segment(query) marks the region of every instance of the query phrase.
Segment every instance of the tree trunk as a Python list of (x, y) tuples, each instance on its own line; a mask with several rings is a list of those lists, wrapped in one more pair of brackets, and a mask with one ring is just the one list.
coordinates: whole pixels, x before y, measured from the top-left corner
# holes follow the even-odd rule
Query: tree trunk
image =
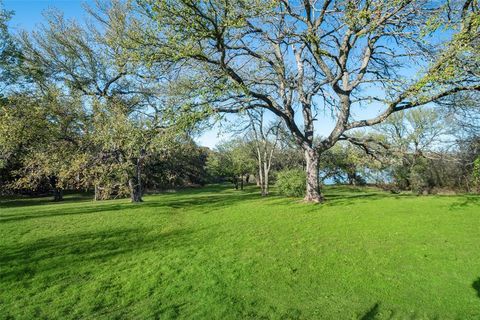
[(132, 203), (143, 202), (142, 196), (143, 194), (143, 190), (141, 180), (141, 171), (143, 156), (143, 150), (141, 156), (137, 159), (135, 169), (135, 177), (130, 178), (128, 184), (129, 182), (129, 186), (131, 195), (131, 201)]
[(350, 185), (354, 185), (354, 177), (349, 173), (347, 173), (348, 184)]
[(244, 177), (245, 176), (241, 175), (240, 180), (240, 187), (242, 191), (244, 188)]
[(266, 169), (265, 167), (264, 175), (265, 173), (264, 180), (264, 184), (262, 192), (262, 196), (267, 196), (269, 193), (269, 169)]
[(54, 201), (62, 201), (63, 199), (63, 190), (59, 188), (54, 188), (53, 193), (54, 191)]
[(261, 190), (261, 195), (264, 196), (265, 196), (264, 190), (265, 190), (264, 180), (263, 175), (262, 164), (263, 163), (259, 162), (259, 171), (258, 175), (257, 184), (260, 188)]
[(319, 155), (317, 151), (313, 149), (309, 149), (305, 151), (306, 167), (306, 193), (304, 201), (311, 202), (319, 203), (323, 201), (323, 197), (320, 192), (319, 171)]
[(266, 186), (267, 185), (263, 184), (259, 187), (261, 187), (261, 194), (262, 198), (263, 196), (267, 196), (266, 190)]
[(131, 197), (131, 202), (133, 203), (142, 202), (142, 196), (141, 187), (136, 179), (132, 178), (130, 178), (128, 184), (129, 182), (129, 186)]
[(261, 196), (266, 196), (265, 189), (265, 183), (263, 171), (260, 166), (259, 175), (260, 182), (259, 184), (261, 191)]
[(50, 181), (50, 185), (51, 185), (54, 198), (53, 200), (56, 201), (62, 201), (63, 199), (63, 190), (57, 186), (57, 177), (53, 176), (52, 175), (49, 179)]

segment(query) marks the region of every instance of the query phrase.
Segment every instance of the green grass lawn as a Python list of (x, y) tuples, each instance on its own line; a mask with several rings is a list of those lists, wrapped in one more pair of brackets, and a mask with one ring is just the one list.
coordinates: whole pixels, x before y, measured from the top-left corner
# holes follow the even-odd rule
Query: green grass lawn
[(45, 199), (0, 202), (0, 319), (166, 319), (173, 318), (218, 319), (480, 319), (480, 196), (437, 196), (421, 197), (389, 194), (373, 190), (332, 187), (327, 190), (328, 203), (324, 205), (307, 204), (274, 196), (262, 200), (252, 186), (242, 193), (219, 185), (202, 189), (147, 196), (143, 204), (131, 204), (126, 200), (94, 202), (86, 198), (71, 198), (62, 203), (53, 203)]

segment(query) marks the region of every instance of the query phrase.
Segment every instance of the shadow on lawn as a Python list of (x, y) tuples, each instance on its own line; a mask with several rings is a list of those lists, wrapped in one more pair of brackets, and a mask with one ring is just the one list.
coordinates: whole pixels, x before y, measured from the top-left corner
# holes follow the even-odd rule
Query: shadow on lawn
[(477, 280), (472, 283), (472, 288), (476, 290), (477, 295), (480, 299), (480, 276)]
[[(197, 245), (191, 241), (192, 230), (182, 229), (166, 232), (162, 232), (155, 229), (137, 228), (124, 228), (112, 230), (102, 230), (95, 232), (88, 232), (44, 238), (33, 242), (7, 247), (0, 247), (0, 277), (3, 283), (11, 282), (26, 281), (35, 276), (47, 277), (52, 281), (64, 281), (67, 277), (76, 276), (79, 268), (88, 273), (88, 267), (101, 268), (103, 262), (109, 262), (110, 268), (112, 264), (110, 260), (123, 255), (126, 259), (134, 258), (132, 251), (136, 254), (147, 250), (158, 252), (159, 257), (171, 248), (183, 247)], [(202, 232), (201, 228), (193, 232)], [(81, 267), (86, 265), (87, 269)]]
[(64, 199), (59, 202), (54, 202), (52, 196), (32, 197), (24, 196), (26, 197), (0, 197), (0, 208), (17, 208), (31, 206), (50, 205), (67, 203), (83, 201), (88, 201), (92, 199), (93, 195), (86, 193), (79, 193), (75, 194), (70, 194), (64, 195)]
[(467, 196), (469, 195), (462, 197), (462, 199), (451, 204), (450, 206), (450, 210), (455, 210), (460, 209), (471, 206), (480, 205), (480, 196)]
[[(390, 311), (386, 310), (384, 312), (380, 313), (380, 304), (381, 303), (377, 302), (364, 314), (359, 317), (358, 320), (365, 320), (386, 319), (400, 319), (400, 317), (395, 316), (395, 312), (391, 309)], [(414, 314), (413, 316), (406, 318), (408, 317), (402, 317), (401, 319), (412, 319), (418, 319)], [(436, 320), (441, 318), (435, 317), (433, 319), (435, 319)]]
[[(324, 192), (325, 202), (316, 207), (315, 210), (324, 206), (341, 206), (374, 200), (393, 199), (412, 197), (412, 195), (406, 194), (401, 194), (393, 195), (387, 192), (376, 190), (372, 190), (357, 188), (350, 188), (346, 189), (341, 187), (330, 187)], [(285, 197), (280, 195), (274, 191), (267, 197), (262, 199), (270, 204), (281, 205), (288, 205), (294, 203), (304, 203), (301, 198)]]
[(375, 320), (379, 312), (379, 307), (380, 307), (379, 303), (375, 303), (366, 313), (359, 317), (359, 320)]
[(101, 204), (99, 205), (95, 205), (79, 207), (74, 208), (70, 207), (59, 206), (52, 209), (39, 210), (33, 209), (27, 212), (18, 213), (14, 214), (0, 215), (0, 223), (15, 221), (19, 221), (32, 219), (45, 218), (60, 216), (80, 215), (84, 214), (99, 213), (106, 211), (113, 211), (125, 209), (128, 206), (129, 209), (135, 209), (136, 207), (132, 205), (126, 204)]
[[(18, 208), (30, 206), (51, 205), (60, 205), (68, 203), (81, 201), (88, 202), (93, 202), (93, 193), (86, 192), (80, 193), (65, 193), (63, 200), (58, 202), (53, 201), (52, 195), (42, 196), (0, 196), (0, 208)], [(147, 193), (146, 196), (155, 195), (164, 196), (173, 195), (186, 195), (184, 194), (193, 195), (209, 195), (216, 194), (231, 190), (227, 185), (211, 185), (200, 188), (186, 188), (177, 190), (160, 192), (158, 193)], [(246, 189), (252, 189), (248, 185)]]
[[(47, 208), (37, 208), (17, 213), (0, 215), (0, 223), (61, 216), (78, 215), (117, 211), (122, 215), (121, 211), (126, 210), (130, 211), (145, 208), (156, 208), (160, 209), (154, 213), (163, 214), (171, 214), (177, 213), (179, 209), (191, 210), (200, 213), (208, 213), (227, 206), (231, 206), (238, 202), (242, 202), (250, 200), (261, 199), (257, 193), (250, 192), (234, 191), (229, 193), (225, 187), (213, 192), (211, 188), (204, 194), (197, 191), (191, 192), (190, 190), (173, 194), (160, 195), (152, 200), (148, 199), (144, 202), (136, 204), (129, 203), (124, 198), (123, 203), (116, 202), (122, 200), (117, 200), (105, 202), (85, 202), (83, 206), (73, 207), (60, 205), (72, 201), (57, 203)], [(219, 194), (218, 191), (227, 191)]]
[(397, 199), (413, 197), (414, 196), (406, 194), (398, 195), (393, 195), (389, 193), (385, 192), (366, 192), (362, 193), (358, 192), (356, 194), (340, 193), (328, 193), (328, 191), (325, 195), (325, 205), (332, 206), (340, 206), (349, 205), (361, 202), (375, 200), (393, 199)]
[(238, 202), (242, 202), (252, 200), (257, 200), (261, 199), (260, 195), (256, 193), (240, 191), (226, 194), (201, 195), (189, 197), (189, 194), (184, 194), (180, 197), (170, 198), (160, 198), (155, 201), (147, 201), (140, 206), (149, 207), (168, 207), (176, 209), (186, 209), (195, 208), (195, 212), (199, 209), (208, 209), (204, 213), (208, 212), (214, 209), (232, 205)]

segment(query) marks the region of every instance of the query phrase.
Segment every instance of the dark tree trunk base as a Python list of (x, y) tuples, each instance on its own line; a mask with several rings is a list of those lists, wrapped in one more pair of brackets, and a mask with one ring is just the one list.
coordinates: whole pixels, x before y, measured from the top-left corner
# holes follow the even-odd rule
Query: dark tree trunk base
[(58, 202), (63, 200), (63, 194), (62, 190), (54, 190), (54, 197), (53, 201)]
[(134, 203), (138, 203), (143, 202), (141, 186), (132, 179), (129, 180), (130, 194), (131, 202)]
[(137, 190), (133, 190), (135, 191), (131, 192), (131, 202), (134, 203), (138, 203), (143, 202), (142, 196), (140, 192)]
[(323, 203), (325, 202), (325, 198), (321, 195), (320, 195), (316, 197), (312, 197), (307, 195), (308, 196), (305, 196), (303, 200), (304, 202), (313, 203)]

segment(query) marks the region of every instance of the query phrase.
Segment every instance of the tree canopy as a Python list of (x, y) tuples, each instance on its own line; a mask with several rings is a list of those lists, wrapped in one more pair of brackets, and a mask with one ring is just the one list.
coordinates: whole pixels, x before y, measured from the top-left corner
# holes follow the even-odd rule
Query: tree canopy
[[(165, 56), (181, 65), (183, 81), (191, 81), (185, 98), (199, 106), (208, 106), (216, 112), (241, 112), (247, 109), (266, 109), (283, 121), (298, 144), (305, 151), (307, 178), (307, 201), (321, 201), (317, 171), (319, 155), (334, 146), (339, 140), (346, 139), (349, 131), (381, 123), (394, 113), (436, 102), (458, 93), (480, 90), (480, 84), (476, 68), (478, 64), (478, 3), (470, 1), (455, 4), (425, 0), (372, 1), (336, 0), (314, 1), (196, 1), (138, 0), (139, 10), (143, 13), (145, 30), (138, 41), (143, 55), (152, 64)], [(331, 114), (335, 124), (328, 135), (317, 139), (315, 122), (322, 113)], [(378, 108), (379, 112), (366, 111), (367, 107)]]
[[(411, 177), (421, 175), (424, 184), (430, 161), (462, 162), (462, 184), (472, 183), (476, 166), (478, 133), (478, 100), (480, 92), (480, 26), (478, 1), (387, 0), (332, 0), (310, 1), (269, 0), (199, 0), (145, 0), (127, 1), (103, 1), (86, 9), (90, 20), (80, 21), (67, 19), (58, 11), (47, 11), (44, 23), (34, 31), (12, 34), (8, 28), (11, 12), (0, 10), (0, 83), (9, 88), (1, 101), (0, 128), (1, 175), (10, 187), (35, 189), (50, 188), (59, 196), (65, 188), (94, 188), (97, 199), (129, 195), (134, 202), (140, 201), (147, 185), (166, 185), (165, 181), (207, 181), (206, 170), (213, 176), (227, 178), (240, 185), (254, 175), (264, 195), (268, 194), (268, 184), (281, 169), (301, 169), (305, 171), (305, 201), (323, 201), (320, 185), (325, 178), (362, 184), (370, 173), (390, 170), (399, 185), (401, 180), (407, 181), (402, 188), (412, 188)], [(192, 138), (207, 120), (221, 120), (225, 114), (235, 114), (232, 131), (241, 134), (210, 152), (196, 146)], [(433, 157), (444, 136), (456, 139), (457, 147), (442, 148), (441, 157)], [(173, 154), (192, 169), (173, 174), (176, 163), (164, 163)], [(183, 152), (191, 152), (191, 157), (184, 157)]]

